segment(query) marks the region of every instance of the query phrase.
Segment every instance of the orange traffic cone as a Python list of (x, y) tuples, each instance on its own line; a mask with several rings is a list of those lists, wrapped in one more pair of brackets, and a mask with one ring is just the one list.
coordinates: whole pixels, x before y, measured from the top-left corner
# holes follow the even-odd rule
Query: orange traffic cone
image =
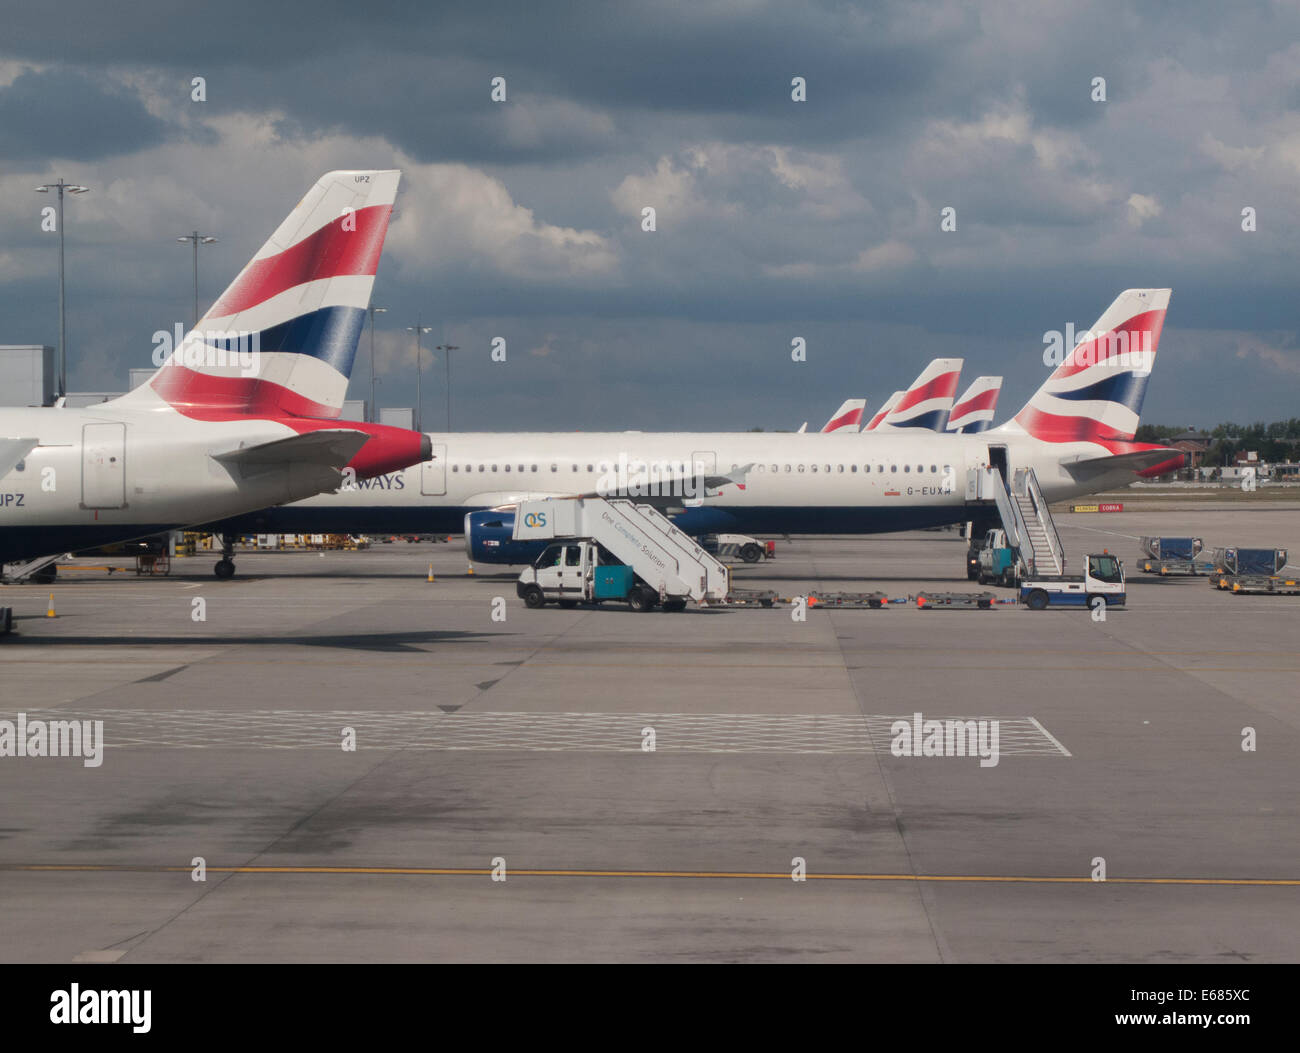
[(430, 562), (428, 569), (427, 582), (432, 583), (435, 581), (435, 577), (432, 565)]
[(47, 611), (47, 618), (55, 618), (56, 614), (54, 608), (53, 593), (49, 593), (49, 605)]

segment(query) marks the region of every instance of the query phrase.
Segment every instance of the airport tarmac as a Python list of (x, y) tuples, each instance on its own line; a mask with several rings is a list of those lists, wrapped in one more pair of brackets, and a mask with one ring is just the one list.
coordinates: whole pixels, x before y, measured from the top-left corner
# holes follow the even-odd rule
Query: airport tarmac
[[(1116, 551), (1130, 568), (1129, 606), (1096, 623), (1087, 611), (883, 609), (810, 612), (801, 623), (786, 609), (631, 613), (624, 608), (528, 611), (514, 594), (514, 572), (482, 567), (470, 578), (460, 544), (381, 545), (361, 553), (241, 553), (234, 581), (215, 581), (211, 554), (178, 561), (168, 579), (67, 570), (56, 585), (0, 588), (0, 602), (18, 610), (17, 634), (0, 640), (1, 718), (103, 719), (106, 750), (98, 768), (75, 758), (0, 758), (0, 959), (19, 962), (476, 961), (1281, 962), (1300, 958), (1300, 597), (1232, 596), (1201, 579), (1147, 579), (1135, 574), (1138, 534), (1193, 534), (1221, 544), (1300, 548), (1300, 510), (1210, 506), (1056, 517), (1068, 552)], [(736, 570), (736, 584), (777, 589), (977, 590), (964, 579), (965, 544), (952, 532), (778, 541), (776, 561)], [(1000, 722), (999, 758), (893, 756), (891, 726), (914, 715)], [(807, 881), (790, 879), (796, 857), (805, 860)], [(356, 751), (340, 749), (347, 728), (355, 729)], [(191, 880), (200, 856), (207, 880)]]

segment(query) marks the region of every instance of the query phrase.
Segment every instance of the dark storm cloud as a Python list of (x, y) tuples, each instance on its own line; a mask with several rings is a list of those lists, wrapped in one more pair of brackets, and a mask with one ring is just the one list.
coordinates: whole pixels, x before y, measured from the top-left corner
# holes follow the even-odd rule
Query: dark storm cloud
[[(1183, 406), (1209, 424), (1225, 400), (1271, 399), (1282, 417), (1300, 394), (1297, 372), (1267, 365), (1295, 357), (1299, 162), (1300, 14), (1292, 4), (1114, 3), (504, 3), (271, 4), (237, 0), (185, 10), (154, 0), (121, 8), (71, 0), (55, 25), (43, 8), (7, 11), (0, 58), (53, 66), (20, 75), (0, 97), (41, 85), (45, 119), (14, 105), (0, 114), (0, 145), (9, 161), (116, 156), (112, 164), (68, 172), (97, 190), (79, 204), (72, 259), (77, 320), (98, 387), (148, 352), (147, 334), (165, 319), (188, 316), (188, 271), (159, 256), (195, 224), (223, 235), (202, 266), (205, 299), (224, 284), (317, 171), (399, 161), (409, 169), (399, 207), (419, 234), (391, 235), (376, 295), (407, 323), (432, 317), (454, 342), (479, 345), (506, 328), (513, 366), (483, 375), (476, 395), (467, 361), (466, 409), (518, 425), (557, 426), (533, 394), (568, 384), (596, 423), (687, 427), (703, 413), (727, 427), (783, 423), (788, 399), (837, 399), (858, 376), (873, 401), (913, 377), (929, 355), (968, 355), (967, 373), (1008, 371), (1007, 399), (1028, 395), (1037, 377), (1043, 330), (1090, 323), (1123, 287), (1173, 285), (1175, 292), (1151, 407)], [(30, 340), (51, 318), (49, 284), (21, 276), (52, 254), (22, 255), (40, 236), (32, 202), (0, 203), (0, 331)], [(1195, 330), (1269, 332), (1253, 390), (1218, 383), (1232, 337), (1194, 338)], [(667, 406), (634, 402), (660, 365), (685, 379)], [(802, 374), (781, 361), (792, 332), (804, 332), (819, 351)], [(490, 102), (489, 79), (506, 76), (510, 102)], [(640, 231), (640, 207), (659, 208), (658, 232)], [(147, 200), (156, 214), (127, 222), (114, 216)], [(190, 77), (207, 78), (208, 102), (190, 103)], [(808, 103), (790, 101), (790, 77), (807, 77)], [(1241, 206), (1258, 208), (1259, 231), (1240, 231)], [(958, 209), (958, 231), (939, 232), (941, 207)], [(1089, 99), (1092, 77), (1106, 77), (1107, 103)], [(469, 167), (454, 178), (429, 173), (433, 165)], [(70, 111), (49, 127), (52, 99)], [(824, 409), (792, 411), (788, 427)]]
[(167, 123), (149, 113), (139, 98), (128, 89), (75, 70), (53, 69), (41, 71), (28, 70), (19, 74), (8, 87), (0, 88), (0, 155), (11, 161), (54, 158), (89, 160), (130, 153), (162, 142), (169, 132)]

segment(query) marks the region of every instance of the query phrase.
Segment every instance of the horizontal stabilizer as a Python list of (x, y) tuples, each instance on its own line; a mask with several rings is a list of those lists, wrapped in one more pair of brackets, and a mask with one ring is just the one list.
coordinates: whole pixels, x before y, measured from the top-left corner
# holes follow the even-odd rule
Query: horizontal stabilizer
[(1085, 482), (1110, 473), (1125, 472), (1137, 475), (1150, 473), (1153, 468), (1161, 467), (1166, 471), (1171, 471), (1181, 466), (1185, 455), (1177, 449), (1155, 446), (1118, 454), (1065, 462), (1062, 466), (1076, 481)]
[(4, 477), (39, 444), (39, 439), (19, 438), (0, 438), (0, 478)]
[(340, 428), (318, 430), (256, 445), (237, 448), (224, 453), (212, 455), (214, 459), (229, 467), (248, 467), (287, 464), (308, 464), (342, 470), (371, 437), (362, 431)]

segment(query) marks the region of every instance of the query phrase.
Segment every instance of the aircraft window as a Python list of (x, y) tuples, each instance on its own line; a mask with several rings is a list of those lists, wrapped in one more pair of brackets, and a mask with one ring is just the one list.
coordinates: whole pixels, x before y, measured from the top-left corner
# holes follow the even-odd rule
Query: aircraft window
[(911, 471), (910, 465), (904, 465), (904, 472), (907, 473)]
[(777, 464), (772, 464), (769, 469), (774, 473), (779, 471), (779, 467)]
[(586, 469), (588, 473), (593, 473), (594, 469), (592, 464), (587, 464)]
[(844, 471), (844, 466), (845, 465), (841, 464), (837, 466), (838, 468), (838, 472), (843, 473)]
[(494, 465), (491, 465), (491, 471), (494, 473), (498, 471), (498, 467), (496, 464), (492, 464)]
[(851, 472), (855, 473), (859, 470), (856, 464), (854, 464), (850, 466), (850, 468)]
[(459, 471), (459, 466), (454, 464), (453, 463), (452, 469), (453, 473), (458, 473)]
[(786, 464), (784, 469), (786, 473), (790, 473), (792, 470), (792, 468), (790, 464)]
[(554, 473), (558, 471), (558, 465), (553, 463), (550, 467), (550, 472)]
[(577, 472), (579, 471), (579, 467), (576, 463), (572, 465), (572, 471), (576, 473)]
[(952, 467), (949, 465), (944, 465), (943, 470), (946, 477), (952, 475)]
[(539, 470), (538, 469), (536, 464), (534, 464), (530, 466), (531, 470), (531, 472), (535, 473)]
[(482, 473), (486, 471), (486, 467), (484, 464), (480, 464), (478, 469), (480, 473)]
[(891, 473), (897, 473), (897, 466), (895, 465), (891, 465), (890, 468)]
[(571, 567), (580, 566), (581, 562), (581, 547), (578, 545), (567, 545), (566, 552), (565, 565)]
[[(814, 474), (818, 471), (818, 467), (816, 464), (812, 464), (814, 465), (811, 465), (811, 470)], [(801, 469), (799, 470), (802, 470), (802, 466)]]
[(917, 468), (917, 472), (921, 474), (924, 470), (924, 465), (918, 465)]
[(938, 470), (937, 465), (930, 465), (930, 472), (933, 474), (937, 474)]
[(600, 462), (599, 465), (600, 471), (603, 473), (608, 473), (610, 469), (608, 462)]
[(797, 467), (798, 472), (803, 473), (805, 470), (805, 465), (799, 464)]
[(504, 466), (504, 471), (506, 472), (510, 472), (512, 467), (508, 464)]

